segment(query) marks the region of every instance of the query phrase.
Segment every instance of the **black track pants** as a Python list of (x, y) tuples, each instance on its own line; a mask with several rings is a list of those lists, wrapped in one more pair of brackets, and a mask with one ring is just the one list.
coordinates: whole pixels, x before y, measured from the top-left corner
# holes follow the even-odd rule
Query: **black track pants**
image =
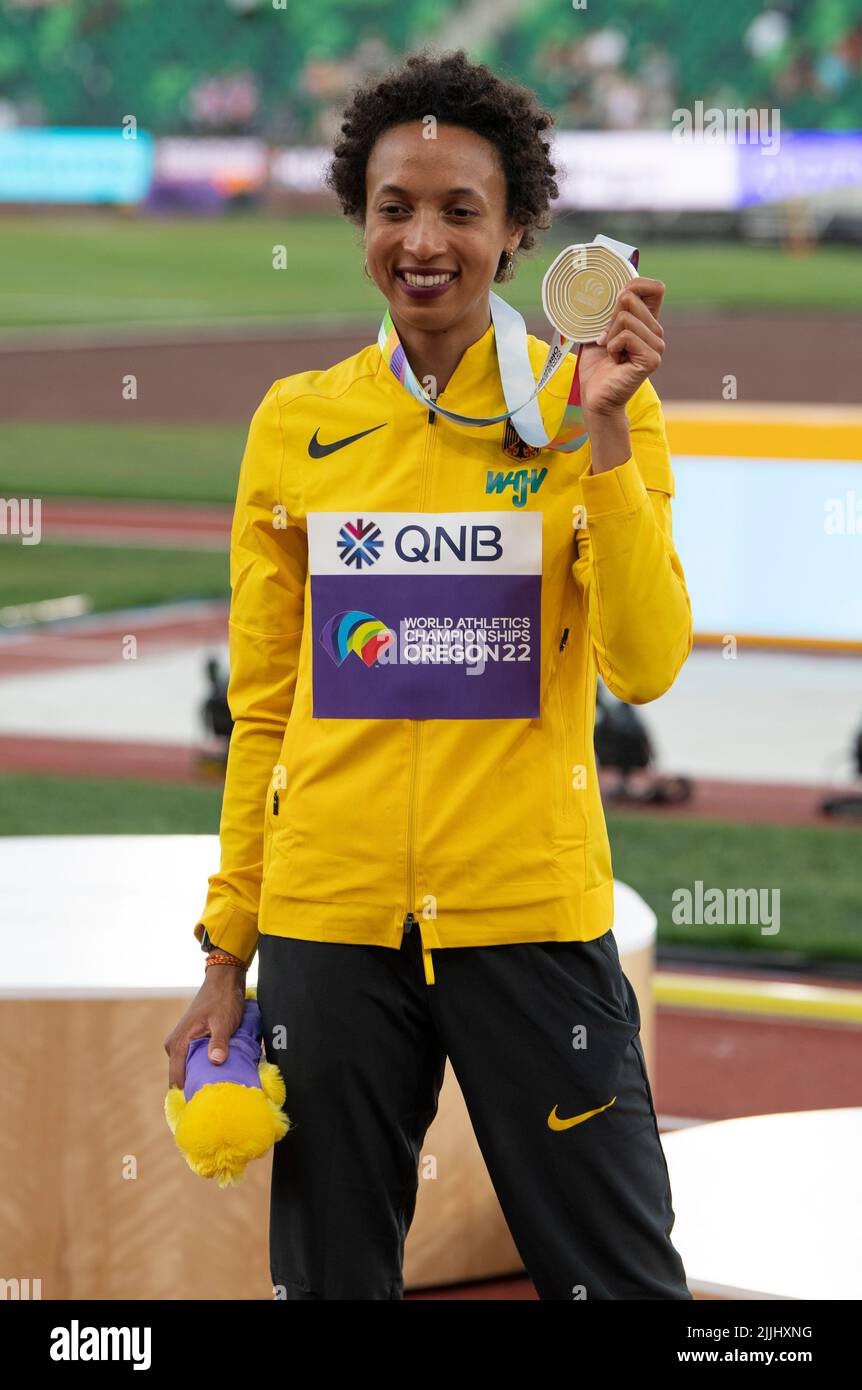
[(435, 984), (425, 983), (418, 927), (411, 929), (399, 949), (260, 936), (258, 997), (268, 1058), (283, 1071), (292, 1130), (274, 1147), (270, 1223), (270, 1269), (277, 1296), (293, 1299), (401, 1299), (404, 1244), (416, 1203), (420, 1149), (436, 1110), (447, 1055), (458, 1079), (483, 1156), (512, 1236), (541, 1300), (689, 1299), (682, 1262), (670, 1239), (675, 1214), (639, 1035), (640, 1017), (634, 990), (621, 969), (613, 931), (591, 942), (547, 942), (434, 950)]

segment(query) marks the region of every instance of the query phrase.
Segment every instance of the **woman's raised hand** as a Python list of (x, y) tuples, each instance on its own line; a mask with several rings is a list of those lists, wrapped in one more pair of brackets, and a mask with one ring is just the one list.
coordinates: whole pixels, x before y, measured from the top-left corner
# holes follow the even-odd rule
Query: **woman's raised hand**
[(580, 402), (586, 418), (618, 414), (645, 379), (660, 366), (665, 345), (664, 330), (658, 319), (666, 287), (662, 281), (639, 277), (630, 281), (618, 295), (613, 319), (608, 329), (595, 343), (582, 346), (579, 355)]

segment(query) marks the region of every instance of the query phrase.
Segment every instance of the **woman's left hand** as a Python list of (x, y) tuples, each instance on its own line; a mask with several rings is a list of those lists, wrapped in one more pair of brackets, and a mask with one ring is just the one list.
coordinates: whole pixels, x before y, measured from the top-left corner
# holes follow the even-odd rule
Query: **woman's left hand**
[(613, 318), (608, 330), (596, 342), (581, 347), (579, 372), (581, 403), (585, 416), (602, 416), (618, 414), (645, 379), (660, 366), (665, 345), (665, 335), (658, 318), (666, 287), (661, 281), (639, 277), (629, 282), (618, 295)]

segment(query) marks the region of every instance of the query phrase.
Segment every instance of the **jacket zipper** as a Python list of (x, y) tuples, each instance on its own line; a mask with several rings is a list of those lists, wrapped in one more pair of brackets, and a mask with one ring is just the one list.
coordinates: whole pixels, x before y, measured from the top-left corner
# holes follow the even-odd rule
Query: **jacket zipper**
[[(407, 910), (404, 921), (404, 931), (408, 933), (414, 923), (418, 924), (412, 909), (415, 897), (415, 790), (422, 732), (421, 721), (412, 720), (409, 727), (411, 736), (408, 787), (406, 867)], [(424, 502), (427, 473), (436, 433), (432, 431), (436, 420), (436, 413), (429, 407), (420, 473), (419, 510), (421, 511)], [(423, 960), (426, 984), (434, 984), (434, 973), (430, 950), (425, 946), (423, 940)]]
[[(571, 795), (572, 788), (571, 783), (574, 769), (570, 764), (570, 751), (566, 704), (563, 692), (562, 677), (562, 668), (563, 662), (562, 655), (557, 665), (556, 685), (559, 703), (563, 750), (565, 777), (563, 791), (563, 817), (570, 815), (572, 802)], [(569, 628), (565, 627), (562, 632), (559, 648), (560, 654), (564, 652), (569, 636)]]
[(414, 840), (415, 834), (415, 783), (421, 733), (417, 720), (410, 720), (411, 741), (408, 781), (406, 879), (408, 914), (413, 914), (410, 905), (414, 902), (415, 890)]

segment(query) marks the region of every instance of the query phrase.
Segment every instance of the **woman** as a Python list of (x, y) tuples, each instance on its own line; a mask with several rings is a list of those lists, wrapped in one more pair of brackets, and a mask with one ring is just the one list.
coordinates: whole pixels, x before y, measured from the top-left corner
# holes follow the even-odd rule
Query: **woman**
[[(363, 226), (368, 273), (388, 301), (391, 324), (376, 343), (325, 371), (310, 370), (275, 383), (255, 415), (242, 465), (231, 544), (231, 742), (221, 825), (222, 860), (194, 934), (210, 954), (202, 990), (167, 1041), (171, 1084), (182, 1084), (188, 1041), (210, 1033), (210, 1057), (220, 1060), (241, 1015), (246, 966), (259, 948), (259, 988), (267, 1054), (283, 1071), (293, 1128), (274, 1151), (270, 1232), (272, 1282), (287, 1299), (400, 1299), (403, 1247), (415, 1205), (419, 1153), (450, 1058), (504, 1214), (541, 1299), (690, 1298), (671, 1235), (672, 1201), (639, 1036), (638, 1004), (620, 965), (612, 927), (612, 871), (592, 746), (597, 668), (616, 695), (634, 703), (655, 699), (671, 685), (691, 648), (691, 610), (670, 530), (673, 481), (660, 407), (648, 378), (662, 360), (661, 282), (637, 277), (620, 297), (605, 341), (580, 352), (581, 399), (589, 441), (571, 452), (526, 447), (509, 423), (463, 426), (437, 413), (435, 404), (478, 420), (505, 414), (489, 295), (547, 223), (555, 171), (541, 135), (552, 122), (527, 91), (456, 54), (417, 57), (352, 99), (328, 176), (346, 214)], [(575, 367), (569, 358), (541, 394), (547, 427), (556, 428)], [(436, 403), (429, 408), (403, 387), (404, 358)], [(547, 346), (531, 336), (528, 351), (538, 378)]]

